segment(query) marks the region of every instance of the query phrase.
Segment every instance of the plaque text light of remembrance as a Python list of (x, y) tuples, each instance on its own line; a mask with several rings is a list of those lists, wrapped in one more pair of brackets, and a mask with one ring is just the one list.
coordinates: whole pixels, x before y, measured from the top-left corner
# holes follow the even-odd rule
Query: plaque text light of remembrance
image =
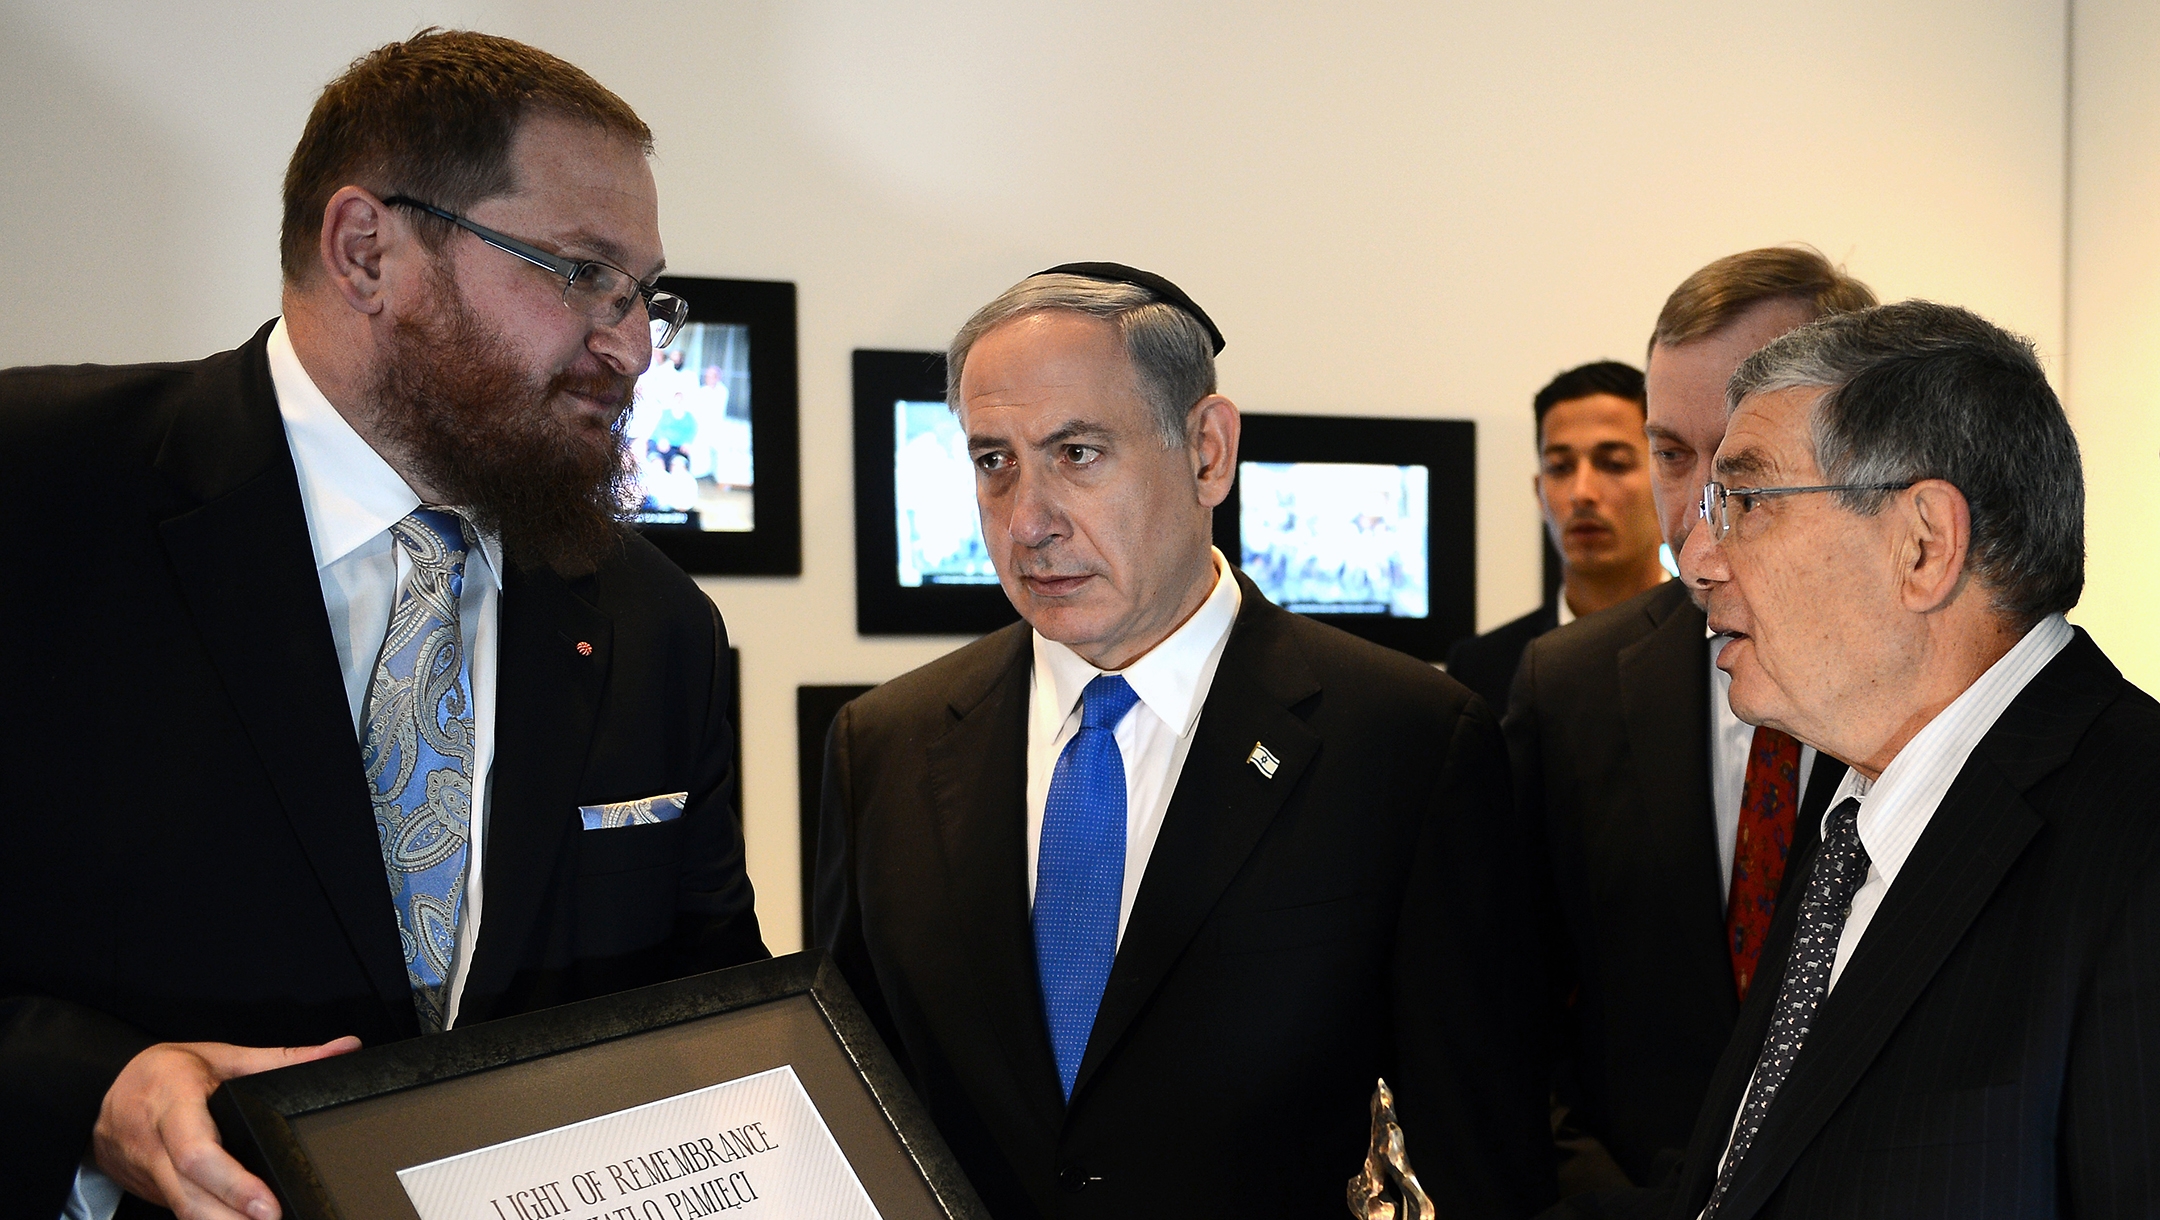
[(875, 1220), (878, 1214), (790, 1066), (399, 1171), (398, 1177), (423, 1220), (693, 1220), (734, 1215)]

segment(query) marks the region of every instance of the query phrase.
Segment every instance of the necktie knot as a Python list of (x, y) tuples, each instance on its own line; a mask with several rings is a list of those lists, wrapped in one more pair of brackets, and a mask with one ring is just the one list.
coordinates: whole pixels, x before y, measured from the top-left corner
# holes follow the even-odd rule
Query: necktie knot
[(461, 519), (456, 513), (442, 509), (418, 508), (391, 526), (393, 534), (413, 557), (414, 562), (426, 566), (454, 566), (462, 562), (468, 546)]
[(441, 509), (418, 508), (390, 527), (392, 535), (406, 552), (417, 569), (440, 581), (447, 581), (451, 598), (461, 597), (464, 564), (468, 547), (461, 519), (456, 513)]
[(1840, 907), (1848, 905), (1866, 877), (1872, 861), (1857, 832), (1857, 819), (1861, 806), (1858, 798), (1848, 797), (1831, 811), (1825, 830), (1821, 854), (1830, 872), (1831, 882)]
[(1139, 699), (1122, 675), (1103, 674), (1090, 681), (1082, 693), (1082, 728), (1113, 730)]

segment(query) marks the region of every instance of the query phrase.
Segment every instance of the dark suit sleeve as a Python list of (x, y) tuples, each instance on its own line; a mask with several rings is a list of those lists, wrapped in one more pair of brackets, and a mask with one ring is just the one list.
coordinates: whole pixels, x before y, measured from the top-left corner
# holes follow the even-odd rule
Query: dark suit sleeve
[(0, 1131), (0, 1181), (6, 1181), (8, 1194), (26, 1216), (51, 1217), (60, 1214), (79, 1162), (90, 1146), (91, 1133), (105, 1094), (126, 1063), (155, 1040), (119, 1021), (74, 1003), (48, 997), (18, 996), (0, 998)]
[[(1556, 1066), (1556, 1074), (1564, 1077), (1572, 1040), (1570, 1032), (1570, 1001), (1577, 984), (1574, 959), (1560, 912), (1557, 883), (1547, 837), (1544, 767), (1537, 674), (1538, 651), (1535, 644), (1526, 649), (1515, 675), (1503, 731), (1511, 772), (1514, 809), (1521, 827), (1517, 842), (1523, 854), (1525, 881), (1532, 895), (1533, 921), (1544, 978), (1543, 1002), (1537, 1017), (1543, 1058)], [(1564, 1080), (1557, 1090), (1565, 1095)]]
[(1395, 1011), (1404, 1084), (1397, 1090), (1411, 1161), (1445, 1216), (1527, 1216), (1554, 1198), (1545, 1070), (1535, 1018), (1542, 988), (1518, 817), (1514, 816), (1503, 742), (1484, 701), (1472, 698), (1453, 725), (1413, 865), (1412, 882), (1398, 930)]
[(2160, 1195), (2160, 910), (2160, 860), (2149, 864), (2100, 954), (2081, 1003), (2065, 1083), (2061, 1129), (2061, 1151), (2068, 1215), (2083, 1217), (2147, 1217)]
[(842, 706), (826, 736), (814, 886), (812, 941), (829, 953), (904, 1072), (914, 1079), (904, 1048), (878, 982), (863, 928), (857, 876), (853, 757), (854, 703)]
[(1513, 678), (1503, 730), (1510, 765), (1515, 809), (1521, 823), (1520, 842), (1532, 905), (1538, 955), (1543, 968), (1544, 987), (1535, 1021), (1539, 1029), (1541, 1061), (1549, 1066), (1559, 1185), (1561, 1193), (1625, 1186), (1627, 1177), (1598, 1138), (1582, 1128), (1575, 1115), (1579, 1094), (1574, 1072), (1576, 964), (1563, 918), (1548, 833), (1537, 669), (1538, 653), (1535, 641), (1525, 648)]
[(689, 843), (679, 889), (674, 939), (676, 976), (718, 969), (770, 957), (761, 936), (747, 873), (742, 826), (728, 798), (735, 769), (732, 725), (727, 718), (730, 654), (724, 625), (715, 606), (712, 610), (713, 662), (696, 784), (686, 815)]

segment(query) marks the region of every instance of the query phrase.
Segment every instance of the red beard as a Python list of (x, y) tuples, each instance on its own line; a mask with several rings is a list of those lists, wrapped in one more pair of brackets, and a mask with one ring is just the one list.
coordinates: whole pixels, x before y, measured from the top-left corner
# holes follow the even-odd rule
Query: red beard
[[(625, 493), (633, 477), (624, 432), (636, 380), (634, 374), (563, 372), (541, 378), (526, 372), (510, 345), (471, 310), (453, 284), (439, 279), (434, 309), (394, 323), (387, 360), (376, 379), (377, 429), (429, 486), (469, 513), (480, 528), (500, 536), (506, 556), (521, 564), (542, 563), (567, 576), (589, 572), (622, 544)], [(611, 424), (603, 428), (562, 399), (572, 393), (620, 404)]]

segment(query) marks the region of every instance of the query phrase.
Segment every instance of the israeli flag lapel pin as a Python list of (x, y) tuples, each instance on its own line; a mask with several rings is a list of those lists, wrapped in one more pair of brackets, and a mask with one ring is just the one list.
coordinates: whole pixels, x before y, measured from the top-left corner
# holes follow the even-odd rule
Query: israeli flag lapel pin
[(1281, 761), (1261, 743), (1256, 741), (1246, 761), (1255, 767), (1263, 778), (1271, 780), (1275, 776)]

